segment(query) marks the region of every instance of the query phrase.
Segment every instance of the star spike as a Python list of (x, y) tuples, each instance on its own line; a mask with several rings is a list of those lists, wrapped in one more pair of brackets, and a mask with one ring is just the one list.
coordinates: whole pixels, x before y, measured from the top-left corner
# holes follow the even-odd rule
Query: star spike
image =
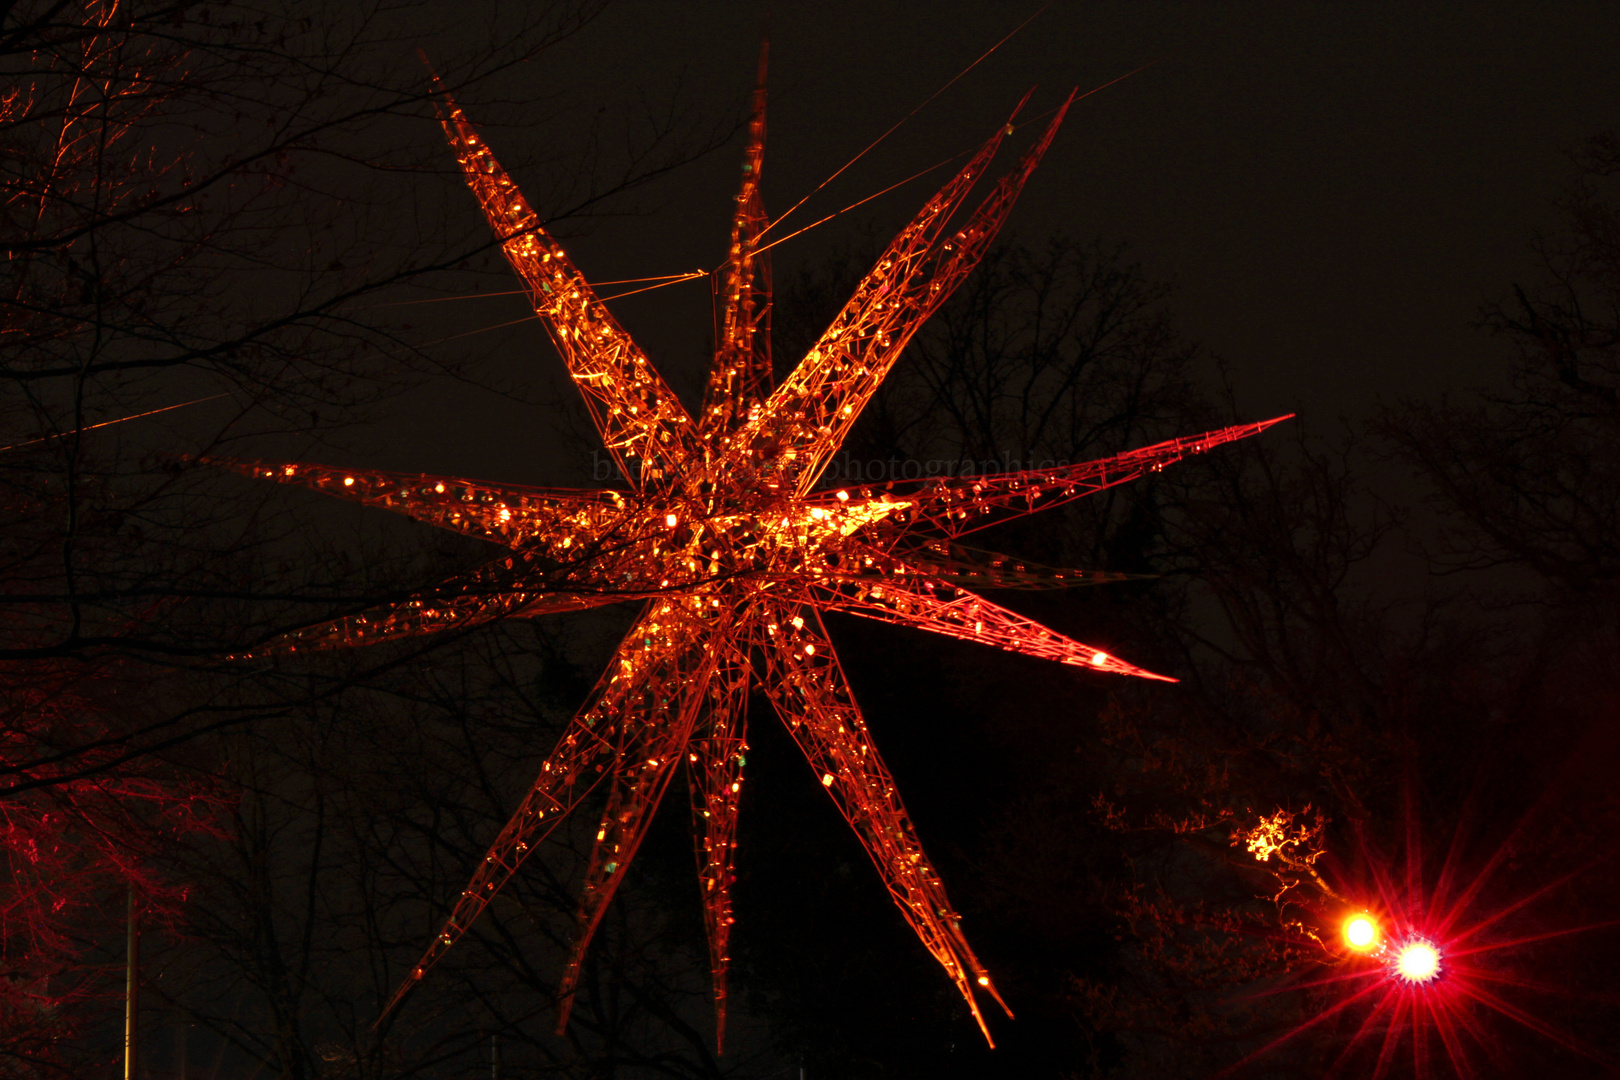
[(497, 570), (486, 570), (448, 581), (438, 588), (407, 600), (373, 606), (361, 612), (285, 632), (259, 646), (226, 656), (231, 660), (261, 659), (342, 648), (352, 648), (473, 628), (506, 618), (533, 618), (541, 615), (579, 611), (636, 598), (634, 594), (621, 591), (529, 593), (501, 585)]
[(509, 264), (526, 284), (534, 310), (549, 331), (589, 409), (605, 445), (630, 483), (640, 491), (646, 480), (660, 481), (677, 463), (689, 457), (697, 444), (692, 422), (678, 398), (615, 319), (562, 248), (544, 229), (538, 216), (449, 95), (441, 91), (441, 122), (470, 186), (498, 239)]
[(717, 654), (710, 634), (707, 596), (698, 594), (655, 603), (660, 632), (688, 644), (683, 652), (661, 661), (651, 690), (617, 728), (614, 757), (609, 766), (609, 797), (596, 835), (582, 891), (577, 934), (564, 975), (558, 986), (558, 1034), (565, 1032), (587, 948), (652, 821), (655, 812), (687, 746), (698, 711), (704, 705)]
[(988, 991), (1010, 1018), (1013, 1014), (993, 988), (990, 977), (967, 944), (939, 876), (924, 853), (892, 778), (879, 756), (815, 608), (773, 602), (766, 607), (771, 621), (762, 642), (767, 673), (764, 687), (777, 712), (822, 784), (866, 849), (903, 917), (956, 985), (989, 1045), (995, 1046), (973, 989)]
[(769, 252), (758, 252), (758, 242), (768, 224), (760, 189), (764, 153), (768, 39), (761, 43), (758, 74), (730, 244), (716, 299), (716, 351), (698, 427), (705, 440), (742, 425), (770, 391), (773, 377), (770, 343), (770, 318), (772, 295)]
[(560, 546), (563, 539), (605, 534), (617, 528), (627, 514), (623, 491), (571, 489), (488, 483), (459, 477), (340, 468), (315, 464), (201, 457), (200, 462), (215, 465), (251, 478), (303, 487), (367, 506), (390, 510), (438, 527), (515, 548), (547, 543)]
[(1073, 99), (1072, 92), (1038, 141), (1025, 154), (1018, 168), (999, 182), (961, 228), (945, 239), (950, 216), (965, 200), (1028, 99), (1028, 94), (1006, 123), (884, 252), (849, 302), (795, 370), (771, 396), (759, 426), (764, 430), (775, 429), (775, 439), (793, 444), (794, 453), (783, 456), (777, 470), (793, 480), (793, 491), (806, 496), (917, 329), (943, 304), (979, 262), (1011, 210), (1017, 196), (1055, 136)]
[(964, 203), (1010, 127), (1010, 122), (990, 137), (964, 168), (942, 187), (887, 247), (831, 325), (784, 382), (776, 388), (760, 412), (734, 439), (727, 461), (735, 467), (746, 464), (759, 469), (764, 483), (775, 490), (797, 491), (804, 468), (798, 457), (805, 452), (813, 454), (832, 438), (826, 419), (836, 417), (843, 405), (821, 400), (816, 395), (838, 395), (849, 390), (848, 374), (887, 357), (897, 331), (907, 338), (916, 327), (906, 320), (907, 307), (889, 303), (889, 296), (917, 283), (937, 256), (936, 245), (954, 212)]
[(1063, 504), (1139, 478), (1189, 456), (1205, 453), (1217, 446), (1252, 436), (1293, 417), (1290, 413), (1262, 421), (1231, 426), (1196, 435), (1177, 438), (1091, 462), (1057, 468), (928, 481), (911, 491), (896, 492), (896, 497), (911, 502), (911, 525), (931, 528), (953, 538)]
[[(1155, 576), (1045, 566), (1036, 562), (969, 548), (936, 539), (920, 541), (914, 534), (869, 530), (882, 535), (865, 535), (840, 550), (840, 563), (829, 576), (837, 580), (857, 583), (883, 579), (884, 575), (913, 574), (957, 586), (1026, 590), (1055, 590), (1144, 579)], [(843, 555), (853, 556), (854, 569), (842, 570)]]
[(643, 729), (654, 727), (664, 708), (660, 698), (666, 676), (681, 671), (706, 630), (697, 619), (671, 618), (667, 602), (650, 602), (623, 640), (587, 703), (569, 724), (557, 746), (542, 765), (539, 777), (491, 846), (436, 938), (383, 1010), (378, 1025), (455, 942), (465, 935), (496, 893), (552, 829), (590, 792), (608, 767), (620, 759), (629, 739), (644, 737)]
[(1080, 643), (952, 583), (913, 571), (910, 575), (841, 583), (838, 587), (819, 583), (814, 588), (818, 606), (986, 645), (1071, 666), (1170, 683), (1178, 680), (1132, 665), (1096, 647)]
[(700, 719), (688, 748), (687, 769), (694, 828), (698, 838), (699, 883), (710, 955), (716, 1022), (716, 1054), (723, 1053), (727, 1010), (730, 930), (733, 923), (731, 893), (737, 824), (745, 754), (748, 692), (752, 673), (748, 654), (756, 623), (750, 616), (746, 632), (718, 658), (708, 714)]

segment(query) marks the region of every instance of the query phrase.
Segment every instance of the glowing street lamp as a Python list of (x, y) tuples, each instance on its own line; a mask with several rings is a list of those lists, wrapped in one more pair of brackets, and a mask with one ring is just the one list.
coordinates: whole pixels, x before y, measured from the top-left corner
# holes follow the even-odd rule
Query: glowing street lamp
[(1397, 951), (1393, 960), (1393, 972), (1407, 983), (1418, 984), (1429, 982), (1440, 973), (1440, 953), (1434, 944), (1421, 938), (1415, 938), (1402, 945)]
[(1359, 951), (1368, 950), (1376, 944), (1378, 937), (1378, 926), (1370, 915), (1363, 913), (1352, 917), (1346, 921), (1344, 928), (1344, 937), (1350, 947)]

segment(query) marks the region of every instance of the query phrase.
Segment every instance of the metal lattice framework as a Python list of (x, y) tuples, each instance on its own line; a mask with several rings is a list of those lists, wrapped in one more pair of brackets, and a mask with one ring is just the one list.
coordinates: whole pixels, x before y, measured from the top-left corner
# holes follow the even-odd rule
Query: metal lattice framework
[(1010, 118), (897, 236), (808, 355), (774, 391), (768, 337), (771, 292), (759, 188), (764, 138), (763, 62), (727, 260), (717, 277), (717, 349), (701, 412), (694, 419), (609, 312), (453, 102), (443, 100), (443, 125), (473, 191), (628, 481), (627, 490), (559, 490), (298, 464), (218, 461), (246, 475), (313, 488), (503, 545), (509, 553), (483, 568), (399, 602), (286, 635), (251, 655), (360, 645), (514, 617), (641, 599), (645, 607), (600, 680), (389, 1008), (461, 937), (535, 846), (600, 782), (608, 798), (587, 872), (575, 947), (560, 986), (560, 1027), (565, 1024), (584, 952), (679, 763), (688, 769), (720, 1042), (724, 1034), (732, 876), (749, 688), (758, 683), (871, 858), (903, 915), (956, 985), (988, 1040), (977, 992), (1007, 1008), (970, 947), (849, 689), (818, 611), (839, 610), (1103, 672), (1164, 679), (969, 592), (967, 585), (1059, 587), (1118, 576), (1054, 570), (957, 547), (955, 537), (1089, 494), (1263, 429), (1275, 421), (1237, 426), (1076, 466), (897, 485), (816, 491), (817, 480), (909, 339), (980, 260), (1065, 116), (1067, 100), (1021, 160), (953, 230), (951, 225), (1014, 123)]

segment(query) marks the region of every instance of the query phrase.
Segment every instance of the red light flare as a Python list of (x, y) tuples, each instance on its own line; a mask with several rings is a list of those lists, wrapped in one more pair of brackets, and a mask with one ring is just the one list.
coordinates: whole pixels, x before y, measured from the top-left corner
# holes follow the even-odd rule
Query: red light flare
[[(1432, 886), (1425, 884), (1419, 823), (1409, 794), (1402, 859), (1384, 859), (1363, 831), (1357, 840), (1367, 885), (1360, 906), (1321, 912), (1323, 926), (1336, 928), (1320, 935), (1335, 967), (1331, 975), (1292, 982), (1249, 996), (1254, 999), (1301, 992), (1312, 996), (1308, 1018), (1216, 1075), (1226, 1077), (1266, 1070), (1268, 1055), (1305, 1034), (1346, 1026), (1342, 1049), (1325, 1066), (1321, 1076), (1440, 1078), (1531, 1075), (1505, 1036), (1515, 1029), (1535, 1033), (1538, 1053), (1558, 1055), (1536, 1059), (1538, 1075), (1575, 1075), (1562, 1070), (1572, 1062), (1558, 1050), (1583, 1058), (1591, 1075), (1620, 1075), (1620, 1065), (1516, 999), (1530, 993), (1594, 1004), (1593, 996), (1559, 981), (1535, 978), (1528, 970), (1539, 958), (1525, 947), (1620, 925), (1620, 918), (1569, 926), (1548, 926), (1550, 901), (1577, 888), (1596, 861), (1566, 870), (1500, 904), (1486, 898), (1510, 888), (1497, 880), (1515, 857), (1533, 845), (1532, 829), (1548, 801), (1545, 796), (1522, 817), (1481, 866), (1462, 851), (1466, 828), (1458, 827)], [(1620, 1005), (1620, 1000), (1607, 994), (1597, 1004)]]

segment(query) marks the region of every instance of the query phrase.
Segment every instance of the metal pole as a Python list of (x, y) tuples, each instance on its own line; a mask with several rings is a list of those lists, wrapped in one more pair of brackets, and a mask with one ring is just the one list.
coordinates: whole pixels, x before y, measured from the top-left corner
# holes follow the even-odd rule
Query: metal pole
[(491, 1038), (491, 1080), (501, 1080), (501, 1064), (498, 1043), (498, 1036), (492, 1033)]
[(136, 1080), (137, 1065), (139, 936), (136, 915), (136, 893), (132, 883), (128, 894), (126, 956), (127, 962), (124, 1073), (124, 1080)]

